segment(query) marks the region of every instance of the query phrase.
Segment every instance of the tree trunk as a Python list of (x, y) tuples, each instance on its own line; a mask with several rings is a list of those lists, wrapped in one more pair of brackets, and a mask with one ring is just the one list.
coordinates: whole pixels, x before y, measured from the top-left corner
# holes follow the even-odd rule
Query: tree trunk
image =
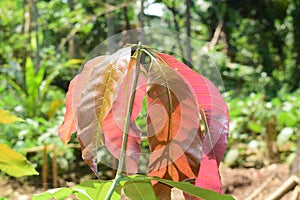
[(186, 13), (185, 11), (186, 19), (186, 35), (187, 33), (186, 42), (186, 53), (188, 62), (192, 63), (192, 56), (191, 39), (191, 24), (190, 7), (190, 0), (186, 0)]
[[(292, 85), (293, 86), (292, 90), (299, 88), (299, 84), (300, 74), (299, 72), (300, 68), (300, 19), (299, 21), (300, 13), (300, 3), (299, 1), (295, 1), (295, 9), (292, 15), (293, 15), (294, 35), (295, 48), (297, 55), (296, 61), (296, 65), (294, 69), (292, 77), (295, 80)], [(291, 173), (297, 175), (299, 178), (300, 176), (300, 135), (298, 135), (297, 149), (296, 156), (296, 157), (292, 166)]]
[(292, 166), (291, 173), (297, 175), (299, 178), (300, 176), (300, 136), (298, 136), (297, 148), (296, 157)]
[(292, 91), (297, 89), (300, 87), (299, 83), (300, 77), (300, 72), (299, 74), (300, 68), (300, 19), (299, 21), (300, 13), (300, 1), (296, 0), (294, 2), (295, 6), (295, 10), (292, 12), (293, 20), (294, 38), (294, 42), (295, 50), (297, 54), (296, 61), (296, 66), (294, 67), (293, 68), (291, 76), (291, 89)]

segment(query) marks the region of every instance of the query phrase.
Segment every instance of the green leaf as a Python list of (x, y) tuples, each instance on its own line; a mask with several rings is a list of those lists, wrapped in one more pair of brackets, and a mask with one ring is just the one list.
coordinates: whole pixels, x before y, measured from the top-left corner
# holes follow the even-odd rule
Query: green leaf
[(24, 120), (15, 116), (10, 112), (7, 110), (0, 110), (0, 123), (4, 124), (8, 124), (19, 121), (19, 122), (23, 122)]
[[(75, 188), (84, 189), (89, 196), (93, 199), (98, 199), (100, 200), (105, 199), (107, 193), (112, 183), (112, 181), (107, 181), (91, 180), (87, 180), (89, 181), (85, 181), (75, 187)], [(121, 186), (117, 186), (117, 187), (111, 198), (111, 200), (119, 200), (121, 197), (120, 192), (121, 194)], [(83, 199), (82, 196), (82, 194), (77, 194), (77, 196), (79, 199)]]
[(261, 132), (263, 128), (261, 125), (255, 122), (251, 122), (251, 120), (248, 124), (248, 128), (253, 131), (257, 133), (261, 133)]
[(293, 113), (291, 112), (287, 112), (283, 111), (283, 112), (278, 113), (277, 118), (279, 125), (280, 125), (284, 127), (286, 126), (290, 127), (294, 127), (297, 123), (297, 116), (293, 115)]
[(124, 187), (124, 191), (127, 197), (128, 197), (132, 200), (150, 200), (157, 199), (151, 183), (149, 180), (129, 180), (131, 181), (126, 181), (123, 187)]
[(29, 162), (28, 164), (28, 162), (24, 156), (14, 151), (4, 144), (0, 144), (0, 170), (1, 170), (8, 174), (12, 176), (17, 177), (32, 175), (37, 175), (39, 174)]
[(37, 194), (33, 195), (32, 200), (38, 200), (53, 199), (53, 198), (57, 200), (61, 200), (65, 199), (71, 195), (72, 194), (76, 194), (76, 195), (80, 194), (81, 196), (81, 198), (79, 199), (83, 200), (87, 199), (88, 200), (92, 200), (92, 198), (84, 191), (86, 190), (75, 188), (67, 188), (63, 187), (65, 188), (60, 188), (52, 189), (40, 194)]
[(36, 86), (35, 73), (34, 65), (32, 59), (29, 57), (27, 57), (25, 67), (25, 72), (26, 90), (28, 97), (27, 95), (26, 103), (29, 111), (29, 115), (32, 116), (34, 115), (35, 111), (36, 102), (36, 98), (38, 94), (38, 87)]
[(54, 198), (58, 200), (59, 199), (63, 199), (69, 197), (74, 192), (72, 188), (59, 188), (55, 189), (52, 189), (40, 194), (34, 194), (32, 198), (32, 200), (42, 200)]
[(201, 188), (193, 185), (187, 182), (176, 182), (169, 180), (162, 179), (155, 177), (152, 178), (152, 179), (168, 185), (172, 187), (177, 188), (183, 191), (192, 195), (203, 199), (204, 200), (210, 200), (214, 199), (223, 200), (234, 200), (234, 198), (228, 195), (218, 193), (210, 190), (204, 189)]

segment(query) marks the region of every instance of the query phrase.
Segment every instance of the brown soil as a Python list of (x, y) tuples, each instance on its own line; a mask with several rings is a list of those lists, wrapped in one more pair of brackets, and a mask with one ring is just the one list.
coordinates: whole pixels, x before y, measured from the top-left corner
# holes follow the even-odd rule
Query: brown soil
[[(220, 169), (224, 191), (229, 194), (235, 197), (239, 200), (243, 200), (246, 199), (257, 190), (263, 185), (263, 184), (267, 186), (260, 192), (259, 192), (257, 196), (252, 199), (257, 200), (264, 200), (271, 194), (289, 178), (289, 166), (284, 164), (274, 164), (267, 166), (260, 169), (249, 168), (247, 169), (243, 168), (231, 169), (222, 165), (221, 165)], [(290, 200), (291, 198), (292, 192), (289, 192), (280, 199), (282, 200)]]
[[(267, 186), (253, 199), (258, 200), (264, 200), (268, 195), (272, 193), (289, 178), (289, 166), (282, 164), (272, 164), (274, 165), (267, 166), (260, 169), (247, 168), (242, 168), (232, 169), (225, 166), (221, 165), (220, 169), (224, 190), (228, 194), (233, 195), (236, 199), (240, 200), (244, 200), (255, 191), (266, 181), (268, 182)], [(8, 199), (17, 200), (24, 200), (31, 199), (32, 194), (39, 193), (43, 191), (40, 177), (31, 178), (29, 179), (25, 178), (17, 179), (0, 176), (0, 196), (4, 197)], [(66, 183), (65, 179), (61, 178), (59, 181), (60, 185), (71, 185), (81, 179), (73, 175), (73, 180), (69, 179), (70, 180)], [(284, 196), (281, 200), (289, 200), (293, 192), (290, 192)], [(87, 174), (88, 177), (91, 178), (93, 177)]]

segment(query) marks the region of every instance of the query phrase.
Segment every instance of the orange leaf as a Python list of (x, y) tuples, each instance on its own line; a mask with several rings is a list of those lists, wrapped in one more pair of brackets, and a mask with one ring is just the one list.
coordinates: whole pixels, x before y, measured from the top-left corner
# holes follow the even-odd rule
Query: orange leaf
[(218, 169), (220, 161), (222, 160), (226, 148), (229, 125), (228, 108), (222, 96), (212, 82), (205, 78), (171, 56), (166, 54), (158, 53), (158, 57), (165, 62), (179, 74), (192, 89), (193, 93), (196, 97), (199, 107), (199, 112), (206, 127), (206, 133), (203, 137), (202, 152), (202, 158), (200, 170), (196, 180), (196, 185), (204, 188), (211, 189), (217, 192), (222, 192), (222, 187)]
[(97, 64), (101, 63), (105, 58), (107, 56), (101, 56), (93, 59), (87, 62), (84, 67), (82, 72), (75, 77), (70, 83), (67, 94), (66, 95), (66, 112), (64, 116), (64, 121), (62, 125), (58, 128), (58, 134), (64, 144), (68, 143), (70, 139), (72, 133), (76, 132), (77, 128), (76, 114), (77, 112), (78, 105), (80, 101), (82, 92), (85, 88), (88, 83), (90, 77), (92, 72)]
[[(201, 157), (201, 141), (199, 131), (200, 116), (198, 112), (198, 106), (195, 100), (196, 98), (189, 87), (184, 80), (176, 71), (172, 69), (164, 62), (155, 59), (153, 63), (149, 68), (148, 74), (147, 107), (147, 127), (148, 139), (151, 152), (149, 163), (149, 175), (167, 179), (171, 179), (175, 181), (182, 181), (186, 179), (196, 178), (199, 170)], [(154, 188), (157, 194), (161, 194), (162, 190), (166, 189), (155, 183)], [(169, 198), (169, 193), (163, 192), (166, 194), (165, 198)]]
[(111, 55), (106, 57), (101, 63), (96, 66), (85, 88), (82, 93), (82, 97), (78, 106), (77, 114), (78, 126), (78, 131), (77, 136), (82, 149), (82, 157), (90, 166), (94, 172), (97, 172), (96, 163), (97, 148), (102, 145), (104, 145), (103, 126), (103, 121), (110, 111), (123, 81), (126, 75), (129, 66), (129, 62), (131, 55), (131, 48), (124, 48)]
[[(120, 155), (123, 137), (123, 130), (125, 125), (125, 121), (129, 104), (129, 100), (131, 92), (131, 86), (133, 79), (134, 72), (133, 67), (127, 74), (118, 93), (117, 97), (114, 103), (112, 108), (109, 113), (105, 119), (103, 124), (103, 128), (105, 139), (105, 145), (108, 150), (115, 157), (119, 159)], [(137, 88), (135, 92), (135, 96), (132, 113), (131, 114), (131, 122), (127, 144), (126, 151), (125, 164), (125, 168), (122, 170), (131, 174), (137, 173), (138, 169), (138, 163), (141, 150), (140, 144), (141, 136), (141, 130), (136, 126), (135, 121), (142, 107), (143, 103), (143, 99), (146, 93), (146, 78), (143, 73), (140, 73), (137, 85)], [(133, 62), (131, 66), (135, 67), (135, 62)]]

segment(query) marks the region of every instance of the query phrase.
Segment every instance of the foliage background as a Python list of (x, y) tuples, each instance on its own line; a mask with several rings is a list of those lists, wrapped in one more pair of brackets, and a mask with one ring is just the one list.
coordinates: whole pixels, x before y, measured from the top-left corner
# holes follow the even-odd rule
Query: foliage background
[[(0, 142), (26, 154), (26, 149), (47, 144), (56, 144), (60, 150), (57, 158), (59, 169), (66, 170), (80, 158), (72, 148), (63, 147), (57, 136), (56, 130), (63, 120), (65, 94), (70, 80), (74, 77), (89, 52), (96, 46), (107, 38), (125, 30), (150, 26), (174, 30), (186, 34), (199, 42), (203, 47), (189, 45), (188, 40), (179, 45), (182, 57), (189, 57), (192, 53), (205, 49), (207, 58), (213, 62), (221, 73), (225, 88), (224, 96), (229, 105), (231, 124), (229, 146), (225, 162), (231, 166), (261, 167), (274, 162), (292, 162), (296, 155), (296, 142), (300, 132), (300, 26), (300, 0), (263, 0), (255, 2), (248, 0), (244, 1), (222, 0), (144, 0), (134, 1), (54, 0), (0, 0), (0, 108), (9, 110), (26, 121), (25, 122), (6, 126), (0, 125)], [(41, 170), (42, 160), (42, 153), (27, 154), (28, 158)], [(143, 121), (138, 124), (144, 126)], [(50, 153), (50, 158), (54, 155)]]

